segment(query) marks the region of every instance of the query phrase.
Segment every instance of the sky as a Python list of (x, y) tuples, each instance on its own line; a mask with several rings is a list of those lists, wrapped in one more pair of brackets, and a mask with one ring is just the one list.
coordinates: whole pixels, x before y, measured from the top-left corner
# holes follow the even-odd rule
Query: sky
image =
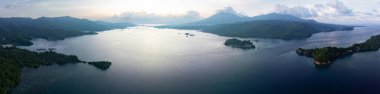
[(0, 0), (0, 17), (30, 17), (35, 18), (43, 16), (49, 17), (66, 16), (71, 16), (79, 18), (84, 18), (94, 20), (102, 20), (114, 22), (129, 22), (141, 24), (143, 23), (158, 24), (165, 24), (184, 23), (199, 20), (207, 17), (219, 12), (227, 11), (248, 16), (253, 16), (270, 13), (277, 13), (288, 14), (308, 19), (314, 19), (318, 21), (333, 23), (380, 23), (380, 0)]

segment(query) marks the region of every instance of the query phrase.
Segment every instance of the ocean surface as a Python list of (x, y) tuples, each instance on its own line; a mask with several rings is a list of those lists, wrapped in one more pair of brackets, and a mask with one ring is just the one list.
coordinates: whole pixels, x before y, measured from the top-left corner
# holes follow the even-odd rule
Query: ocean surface
[[(380, 94), (380, 51), (358, 53), (348, 57), (338, 59), (333, 64), (326, 68), (316, 68), (313, 63), (313, 59), (297, 55), (294, 49), (301, 48), (310, 48), (330, 46), (346, 47), (356, 43), (363, 42), (371, 36), (380, 34), (380, 26), (357, 27), (352, 31), (339, 31), (318, 33), (307, 39), (303, 40), (286, 40), (251, 38), (239, 38), (253, 41), (257, 48), (250, 50), (245, 50), (228, 47), (223, 45), (224, 41), (231, 38), (192, 30), (161, 29), (145, 26), (138, 26), (124, 29), (120, 29), (105, 31), (95, 35), (88, 35), (70, 38), (59, 41), (48, 41), (41, 39), (37, 39), (33, 40), (34, 45), (20, 48), (35, 50), (41, 48), (56, 48), (56, 51), (64, 54), (77, 55), (81, 60), (88, 61), (98, 61), (105, 60), (113, 62), (111, 66), (108, 70), (101, 70), (85, 63), (61, 65), (42, 66), (36, 69), (32, 68), (23, 68), (22, 73), (22, 80), (17, 87), (13, 90), (12, 94), (305, 94), (336, 93), (345, 94), (352, 93), (361, 94), (365, 93)], [(185, 33), (195, 34), (195, 36), (186, 36)]]

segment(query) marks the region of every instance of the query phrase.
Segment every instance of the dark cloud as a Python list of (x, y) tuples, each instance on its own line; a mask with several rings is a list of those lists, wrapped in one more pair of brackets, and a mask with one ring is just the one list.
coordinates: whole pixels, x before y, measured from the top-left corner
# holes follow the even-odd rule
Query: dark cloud
[(379, 13), (379, 11), (375, 9), (373, 9), (372, 12)]
[(13, 6), (10, 4), (4, 6), (5, 9), (10, 8)]
[(128, 22), (140, 24), (174, 24), (185, 23), (194, 21), (199, 20), (201, 19), (200, 14), (196, 11), (189, 11), (185, 14), (181, 15), (159, 15), (154, 13), (140, 12), (126, 12), (119, 15), (115, 15), (114, 17), (108, 18), (105, 20), (116, 22)]
[(14, 6), (18, 5), (18, 4), (27, 2), (30, 0), (0, 0), (0, 7), (4, 9), (12, 8)]

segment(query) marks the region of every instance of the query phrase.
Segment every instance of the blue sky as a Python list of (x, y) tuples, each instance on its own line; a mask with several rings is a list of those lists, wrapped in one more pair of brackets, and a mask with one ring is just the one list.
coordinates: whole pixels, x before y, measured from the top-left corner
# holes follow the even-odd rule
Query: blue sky
[(57, 16), (71, 16), (80, 18), (84, 18), (96, 20), (103, 20), (119, 22), (128, 21), (138, 23), (173, 23), (177, 22), (181, 23), (196, 20), (207, 17), (219, 11), (231, 11), (232, 8), (234, 12), (249, 16), (253, 16), (263, 14), (274, 12), (293, 15), (309, 19), (316, 19), (320, 21), (334, 23), (376, 23), (380, 22), (380, 0), (0, 0), (0, 17), (32, 17), (34, 18), (44, 16), (52, 17)]

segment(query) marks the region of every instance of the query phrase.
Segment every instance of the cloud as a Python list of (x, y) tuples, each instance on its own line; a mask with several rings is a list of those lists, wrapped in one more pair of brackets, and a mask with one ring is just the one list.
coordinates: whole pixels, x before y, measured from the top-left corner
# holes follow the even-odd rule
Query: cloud
[[(370, 10), (372, 11), (362, 12), (362, 14), (369, 16), (380, 16), (380, 14), (378, 10), (374, 9)], [(359, 13), (361, 13), (360, 11)]]
[(239, 12), (235, 10), (231, 7), (225, 7), (225, 8), (217, 10), (216, 9), (216, 13), (230, 13), (238, 15), (243, 16), (246, 14), (242, 12)]
[(371, 8), (363, 10), (358, 10), (354, 11), (354, 10), (348, 7), (342, 2), (338, 0), (336, 0), (329, 3), (322, 4), (314, 3), (313, 5), (301, 6), (290, 7), (285, 5), (276, 5), (274, 10), (272, 12), (276, 13), (293, 15), (294, 16), (305, 18), (311, 18), (322, 22), (340, 24), (363, 24), (368, 23), (379, 24), (380, 20), (380, 11), (375, 8), (371, 9)]
[(351, 9), (344, 5), (344, 3), (337, 0), (334, 1), (336, 2), (325, 4), (319, 4), (315, 5), (316, 10), (320, 13), (319, 14), (323, 16), (324, 15), (342, 16), (352, 16), (353, 14), (353, 13), (352, 9)]
[(302, 6), (290, 7), (283, 5), (277, 5), (274, 10), (273, 12), (277, 13), (293, 15), (299, 17), (306, 17), (306, 18), (310, 17), (329, 16), (353, 16), (353, 10), (349, 8), (342, 2), (338, 0), (335, 0), (335, 2), (333, 2), (325, 4), (316, 4), (309, 8)]
[(276, 5), (274, 12), (276, 13), (285, 14), (293, 15), (299, 17), (314, 17), (319, 15), (317, 13), (316, 10), (307, 8), (302, 6), (291, 7), (291, 8), (287, 6), (283, 5)]
[(30, 0), (0, 0), (0, 8), (5, 9), (7, 9), (13, 7), (15, 5), (22, 3), (28, 2)]
[(239, 12), (235, 11), (232, 7), (226, 7), (223, 9), (218, 10), (215, 12), (220, 13), (230, 13), (237, 14)]
[(4, 6), (5, 9), (10, 8), (13, 6), (10, 4)]
[(159, 15), (154, 13), (140, 12), (125, 12), (119, 15), (116, 15), (110, 18), (106, 18), (105, 20), (115, 22), (129, 22), (139, 24), (174, 24), (185, 23), (194, 21), (199, 20), (201, 19), (200, 14), (196, 11), (188, 11), (187, 13), (180, 15)]

